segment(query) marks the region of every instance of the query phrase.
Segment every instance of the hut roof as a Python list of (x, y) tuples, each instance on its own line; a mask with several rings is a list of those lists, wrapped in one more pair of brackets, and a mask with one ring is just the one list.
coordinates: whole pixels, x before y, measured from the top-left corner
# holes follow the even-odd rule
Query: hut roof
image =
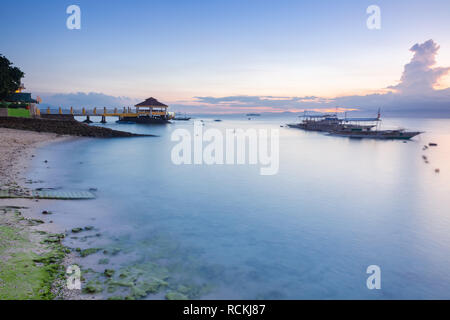
[(6, 99), (4, 100), (8, 102), (19, 103), (37, 103), (39, 102), (31, 98), (31, 93), (14, 93)]
[(163, 107), (167, 108), (168, 106), (162, 103), (155, 99), (156, 98), (151, 97), (140, 103), (134, 106), (139, 107)]

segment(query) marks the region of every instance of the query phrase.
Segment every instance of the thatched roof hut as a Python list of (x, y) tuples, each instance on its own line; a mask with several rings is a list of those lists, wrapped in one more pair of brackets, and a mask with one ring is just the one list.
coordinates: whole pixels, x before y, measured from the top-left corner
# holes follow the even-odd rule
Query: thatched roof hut
[(168, 108), (168, 106), (160, 102), (154, 98), (152, 96), (144, 101), (136, 105), (135, 106), (135, 107), (140, 108), (140, 107), (149, 108)]

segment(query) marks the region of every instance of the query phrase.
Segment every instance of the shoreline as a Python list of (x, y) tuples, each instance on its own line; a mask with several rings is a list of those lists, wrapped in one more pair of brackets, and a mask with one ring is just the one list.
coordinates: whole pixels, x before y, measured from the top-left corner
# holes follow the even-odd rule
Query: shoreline
[[(0, 271), (0, 299), (63, 299), (78, 298), (79, 290), (65, 290), (65, 271), (68, 265), (72, 264), (75, 256), (70, 250), (62, 245), (60, 240), (64, 237), (66, 231), (63, 227), (53, 223), (51, 216), (42, 214), (43, 210), (51, 206), (56, 200), (13, 198), (0, 198), (0, 262), (2, 267)], [(28, 194), (30, 189), (27, 185), (27, 175), (35, 152), (40, 148), (52, 143), (65, 142), (81, 138), (51, 133), (43, 133), (5, 128), (0, 128), (0, 190), (8, 190), (20, 196)], [(23, 282), (23, 277), (30, 279)]]

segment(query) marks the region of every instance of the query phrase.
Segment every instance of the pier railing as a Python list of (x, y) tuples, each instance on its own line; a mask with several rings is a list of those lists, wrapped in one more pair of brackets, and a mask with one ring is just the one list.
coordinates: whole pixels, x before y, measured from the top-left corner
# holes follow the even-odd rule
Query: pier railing
[(109, 117), (107, 116), (116, 117), (136, 117), (140, 115), (147, 115), (164, 116), (168, 113), (165, 111), (160, 111), (156, 110), (150, 111), (142, 111), (136, 112), (133, 108), (129, 107), (117, 108), (95, 108), (89, 109), (85, 108), (77, 109), (71, 107), (70, 109), (56, 108), (52, 108), (48, 107), (42, 110), (41, 111), (38, 107), (36, 111), (37, 115), (41, 115), (45, 114), (50, 115), (62, 115), (85, 116), (96, 116)]

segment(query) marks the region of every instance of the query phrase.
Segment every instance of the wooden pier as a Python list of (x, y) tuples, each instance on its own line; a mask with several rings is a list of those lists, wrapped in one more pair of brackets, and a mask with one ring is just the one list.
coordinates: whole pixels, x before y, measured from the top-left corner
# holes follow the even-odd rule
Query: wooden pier
[(89, 110), (85, 108), (75, 110), (72, 106), (69, 110), (64, 110), (60, 107), (56, 109), (48, 107), (44, 112), (37, 108), (36, 113), (37, 116), (47, 115), (56, 118), (60, 116), (86, 117), (86, 122), (90, 121), (89, 116), (98, 116), (102, 117), (101, 123), (106, 123), (106, 117), (117, 117), (120, 119), (126, 119), (131, 120), (135, 118), (147, 117), (152, 118), (159, 118), (167, 120), (174, 118), (175, 114), (167, 111), (168, 106), (159, 102), (155, 98), (150, 98), (137, 105), (133, 108), (132, 107), (114, 108), (94, 108)]

